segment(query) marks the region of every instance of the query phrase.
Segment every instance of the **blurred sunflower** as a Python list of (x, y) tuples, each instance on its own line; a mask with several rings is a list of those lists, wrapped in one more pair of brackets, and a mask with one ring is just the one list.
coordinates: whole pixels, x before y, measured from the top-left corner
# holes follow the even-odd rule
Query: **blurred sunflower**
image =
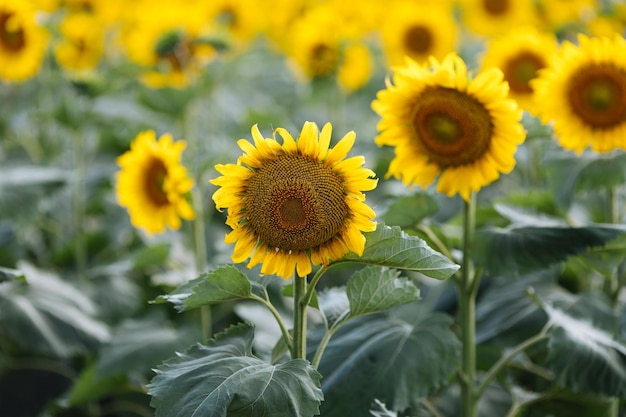
[(290, 57), (289, 64), (295, 74), (306, 80), (336, 77), (340, 85), (347, 90), (352, 90), (362, 87), (371, 77), (373, 70), (373, 59), (369, 50), (359, 39), (353, 37), (354, 33), (347, 33), (342, 19), (336, 14), (332, 4), (322, 4), (309, 10), (295, 21), (291, 25), (289, 42), (285, 43), (285, 52)]
[(225, 238), (225, 243), (236, 243), (232, 257), (234, 262), (242, 262), (250, 256), (249, 268), (261, 263), (262, 274), (275, 274), (289, 280), (296, 272), (301, 278), (312, 272), (312, 265), (325, 265), (351, 251), (361, 256), (366, 239), (361, 232), (375, 230), (374, 211), (366, 205), (363, 192), (375, 189), (377, 182), (374, 172), (362, 167), (364, 156), (345, 158), (355, 140), (355, 132), (349, 132), (334, 147), (330, 148), (332, 126), (328, 122), (320, 133), (316, 124), (306, 121), (296, 141), (285, 129), (279, 128), (275, 131), (284, 139), (282, 145), (272, 138), (263, 138), (256, 125), (252, 128), (253, 144), (241, 138), (237, 143), (244, 152), (235, 164), (217, 165), (215, 169), (223, 175), (210, 182), (220, 188), (212, 195), (218, 210), (228, 209), (227, 225), (233, 229)]
[(486, 36), (493, 36), (500, 35), (511, 30), (512, 28), (529, 25), (534, 25), (538, 22), (534, 2), (530, 0), (459, 0), (462, 22), (469, 31), (476, 34)]
[(480, 73), (474, 79), (468, 79), (467, 69), (463, 60), (455, 54), (449, 54), (441, 63), (435, 59), (431, 59), (430, 65), (422, 65), (408, 59), (406, 66), (395, 68), (392, 80), (388, 80), (386, 89), (379, 92), (371, 107), (382, 117), (378, 125), (379, 134), (375, 140), (379, 146), (386, 145), (395, 146), (395, 156), (390, 165), (387, 175), (401, 179), (405, 185), (418, 185), (425, 188), (438, 178), (437, 191), (451, 196), (457, 193), (468, 201), (472, 191), (476, 191), (498, 179), (500, 174), (510, 172), (515, 165), (514, 155), (518, 145), (524, 141), (525, 133), (520, 121), (522, 113), (514, 100), (508, 98), (508, 84), (503, 81), (503, 73), (498, 69), (492, 68)]
[(181, 140), (174, 142), (172, 136), (168, 134), (162, 135), (157, 141), (155, 131), (149, 130), (138, 134), (131, 144), (131, 149), (119, 157), (117, 162), (121, 169), (117, 176), (116, 193), (119, 204), (127, 209), (130, 215), (131, 224), (135, 227), (142, 229), (149, 234), (160, 233), (168, 227), (173, 230), (180, 228), (181, 224), (180, 218), (191, 220), (195, 217), (194, 211), (186, 199), (186, 194), (193, 188), (193, 180), (188, 176), (185, 167), (179, 162), (187, 143)]
[(151, 4), (139, 13), (130, 14), (123, 27), (120, 40), (130, 59), (141, 66), (145, 67), (146, 71), (140, 79), (152, 88), (170, 87), (179, 88), (186, 87), (200, 72), (201, 67), (211, 60), (214, 55), (215, 51), (210, 45), (198, 41), (203, 35), (203, 31), (207, 29), (206, 17), (203, 13), (203, 9), (194, 2), (186, 6), (177, 1), (163, 2), (159, 1), (159, 8)]
[(440, 59), (449, 53), (455, 50), (457, 39), (457, 26), (452, 13), (451, 7), (447, 2), (431, 3), (420, 3), (409, 1), (393, 1), (384, 16), (381, 31), (384, 52), (390, 66), (402, 65), (406, 56), (418, 62), (426, 61), (431, 56)]
[(504, 74), (504, 80), (508, 82), (510, 89), (509, 93), (510, 97), (516, 100), (521, 108), (532, 112), (533, 105), (533, 91), (529, 81), (537, 76), (537, 72), (548, 65), (549, 60), (558, 50), (558, 44), (556, 38), (553, 34), (540, 32), (532, 26), (513, 30), (506, 35), (492, 40), (487, 43), (485, 53), (482, 58), (481, 70), (493, 67), (501, 69)]
[(563, 148), (580, 153), (588, 147), (597, 152), (608, 152), (617, 148), (626, 149), (626, 40), (616, 33), (613, 37), (588, 37), (581, 34), (578, 38), (578, 46), (568, 41), (563, 42), (558, 55), (553, 58), (550, 66), (540, 71), (538, 78), (531, 82), (536, 92), (536, 99), (539, 115), (545, 123), (552, 123), (558, 142)]
[(591, 19), (595, 14), (597, 6), (598, 8), (597, 0), (538, 0), (537, 5), (539, 15), (544, 26), (551, 30), (558, 30), (567, 24), (580, 23), (584, 23)]
[(95, 68), (103, 54), (104, 46), (104, 36), (103, 29), (99, 21), (92, 16), (84, 13), (67, 14), (60, 26), (59, 30), (62, 36), (62, 41), (55, 46), (54, 53), (57, 60), (60, 66), (71, 71), (82, 71)]
[(261, 26), (262, 20), (257, 18), (262, 12), (260, 9), (260, 2), (253, 0), (214, 0), (206, 3), (208, 17), (214, 24), (217, 30), (227, 32), (237, 43), (239, 47), (244, 47), (252, 41), (261, 31)]
[(21, 2), (0, 0), (0, 80), (20, 82), (32, 77), (38, 72), (44, 57), (48, 36), (46, 30), (35, 23), (35, 11), (28, 6), (28, 2)]

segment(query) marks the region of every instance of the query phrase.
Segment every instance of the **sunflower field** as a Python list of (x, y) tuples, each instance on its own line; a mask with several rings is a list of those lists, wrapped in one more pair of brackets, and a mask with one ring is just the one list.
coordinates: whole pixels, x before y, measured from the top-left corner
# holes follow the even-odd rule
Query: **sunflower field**
[(626, 2), (617, 0), (139, 0), (0, 0), (0, 417), (625, 417), (626, 411)]

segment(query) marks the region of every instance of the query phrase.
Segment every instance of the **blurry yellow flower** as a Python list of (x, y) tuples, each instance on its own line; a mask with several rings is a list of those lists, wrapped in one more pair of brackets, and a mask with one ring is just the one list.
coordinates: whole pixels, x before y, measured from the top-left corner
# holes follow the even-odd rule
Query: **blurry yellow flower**
[(291, 25), (289, 42), (286, 46), (286, 52), (290, 59), (290, 66), (296, 74), (307, 80), (318, 78), (335, 77), (341, 86), (348, 90), (356, 89), (364, 85), (371, 77), (373, 70), (373, 64), (369, 49), (357, 39), (349, 37), (344, 28), (342, 21), (330, 4), (324, 4), (311, 9)]
[(46, 31), (35, 23), (35, 14), (33, 9), (29, 8), (27, 3), (14, 1), (0, 0), (0, 80), (20, 82), (32, 77), (39, 71), (47, 45), (48, 36)]
[(558, 44), (555, 36), (550, 33), (543, 33), (532, 27), (515, 28), (506, 35), (492, 40), (486, 45), (486, 51), (482, 58), (482, 70), (492, 67), (500, 68), (504, 74), (504, 80), (508, 82), (510, 89), (509, 93), (510, 97), (516, 100), (521, 108), (532, 112), (533, 106), (533, 92), (530, 81), (537, 76), (537, 72), (548, 65), (549, 61), (558, 50)]
[(465, 200), (469, 200), (471, 192), (476, 191), (498, 179), (500, 174), (510, 172), (515, 166), (514, 155), (518, 145), (524, 141), (525, 133), (520, 121), (522, 113), (514, 100), (508, 98), (508, 87), (500, 70), (493, 68), (480, 73), (474, 79), (468, 79), (467, 68), (462, 59), (454, 54), (450, 54), (441, 62), (431, 58), (430, 65), (421, 65), (408, 59), (406, 66), (395, 68), (393, 78), (387, 82), (387, 89), (380, 91), (371, 106), (382, 118), (378, 125), (379, 134), (376, 139), (378, 146), (389, 145), (395, 147), (395, 156), (390, 165), (387, 175), (401, 179), (405, 185), (418, 185), (425, 188), (434, 182), (439, 176), (436, 190), (450, 196), (459, 193)]
[(237, 42), (237, 46), (242, 47), (246, 46), (256, 38), (261, 31), (263, 19), (259, 19), (259, 15), (261, 15), (265, 9), (262, 3), (255, 0), (214, 0), (206, 2), (208, 19), (212, 22), (218, 32), (223, 31), (227, 32)]
[(459, 0), (462, 22), (469, 31), (476, 34), (486, 36), (493, 36), (500, 35), (517, 27), (537, 24), (537, 17), (534, 0)]
[(418, 62), (424, 62), (431, 56), (440, 59), (449, 53), (455, 50), (457, 39), (457, 26), (450, 5), (445, 2), (435, 3), (421, 3), (410, 1), (393, 1), (385, 13), (381, 29), (384, 53), (390, 66), (402, 65), (406, 56)]
[(538, 0), (537, 4), (542, 22), (548, 29), (553, 30), (558, 29), (564, 25), (568, 24), (585, 22), (591, 19), (595, 15), (596, 0)]
[(540, 71), (539, 77), (531, 83), (536, 92), (536, 101), (540, 117), (546, 123), (552, 123), (558, 142), (563, 148), (580, 153), (589, 147), (597, 152), (608, 152), (617, 148), (626, 149), (626, 40), (616, 33), (613, 37), (588, 37), (584, 35), (578, 35), (578, 46), (568, 41), (564, 42), (558, 55), (554, 57), (550, 66)]
[(363, 253), (365, 242), (362, 232), (375, 230), (374, 211), (366, 205), (364, 192), (374, 189), (377, 183), (373, 171), (362, 167), (364, 156), (346, 157), (354, 142), (356, 135), (351, 131), (330, 149), (332, 126), (328, 122), (320, 133), (315, 123), (305, 122), (297, 141), (285, 129), (279, 128), (275, 131), (284, 139), (282, 145), (272, 138), (263, 138), (256, 125), (252, 128), (253, 144), (241, 138), (237, 143), (244, 152), (235, 164), (217, 165), (215, 169), (223, 175), (210, 182), (220, 188), (212, 195), (218, 210), (228, 209), (227, 225), (234, 229), (226, 235), (225, 243), (235, 243), (233, 262), (242, 262), (250, 257), (249, 268), (261, 263), (262, 274), (275, 274), (289, 280), (296, 272), (301, 278), (312, 272), (312, 265), (325, 265), (351, 251), (359, 255)]
[(59, 65), (66, 69), (73, 71), (79, 71), (92, 69), (96, 67), (103, 54), (103, 48), (104, 36), (102, 28), (99, 21), (92, 16), (84, 13), (79, 13), (75, 14), (70, 14), (66, 16), (60, 26), (60, 32), (63, 37), (62, 41), (56, 45), (54, 52)]
[(345, 90), (352, 91), (359, 89), (365, 85), (370, 79), (374, 70), (374, 60), (369, 48), (365, 45), (361, 43), (352, 43), (343, 50), (342, 62), (339, 67), (337, 76), (339, 85)]
[(146, 71), (142, 80), (152, 87), (160, 87), (169, 86), (179, 88), (187, 86), (200, 72), (202, 66), (211, 60), (215, 52), (210, 46), (198, 41), (203, 35), (203, 30), (207, 30), (206, 17), (202, 13), (204, 9), (200, 8), (193, 10), (190, 5), (186, 8), (176, 2), (159, 2), (159, 7), (153, 6), (140, 14), (134, 15), (125, 22), (120, 39), (130, 59), (140, 65), (145, 67)]
[(181, 140), (174, 142), (172, 136), (168, 134), (163, 135), (157, 140), (154, 131), (149, 130), (139, 133), (131, 145), (131, 149), (119, 157), (117, 162), (121, 169), (117, 176), (116, 193), (119, 204), (128, 210), (131, 222), (134, 227), (142, 229), (148, 234), (161, 233), (168, 227), (173, 230), (180, 228), (181, 224), (180, 218), (192, 220), (195, 215), (192, 208), (186, 199), (186, 194), (193, 188), (193, 180), (188, 176), (185, 167), (179, 162), (187, 143)]

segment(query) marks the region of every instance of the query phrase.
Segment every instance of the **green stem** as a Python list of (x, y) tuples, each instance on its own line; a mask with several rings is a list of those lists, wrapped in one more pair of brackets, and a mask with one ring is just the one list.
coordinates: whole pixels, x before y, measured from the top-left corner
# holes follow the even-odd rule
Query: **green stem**
[(475, 323), (475, 303), (479, 276), (473, 274), (473, 268), (470, 258), (475, 228), (475, 210), (476, 206), (475, 193), (471, 193), (469, 201), (465, 201), (463, 215), (463, 255), (460, 280), (457, 280), (459, 307), (462, 347), (462, 368), (461, 389), (461, 399), (462, 417), (475, 417), (477, 413), (476, 370)]
[[(617, 310), (618, 306), (618, 297), (621, 290), (621, 283), (618, 276), (617, 268), (614, 269), (609, 277), (605, 277), (604, 285), (603, 289), (605, 293), (611, 301), (614, 310)], [(619, 213), (617, 191), (615, 187), (608, 187), (607, 190), (608, 198), (607, 207), (608, 211), (607, 216), (609, 222), (613, 224), (619, 223)], [(608, 413), (608, 417), (619, 417), (620, 413), (620, 399), (615, 397), (610, 399), (610, 408)]]
[[(187, 118), (185, 116), (189, 112), (187, 108), (187, 111), (183, 111), (180, 119), (181, 129), (184, 137), (189, 145), (189, 150), (192, 156), (192, 169), (195, 174), (195, 185), (191, 191), (192, 203), (195, 214), (195, 218), (193, 222), (193, 234), (194, 254), (197, 274), (201, 274), (206, 268), (208, 263), (207, 257), (206, 232), (204, 206), (204, 198), (203, 191), (201, 161), (199, 157), (200, 153), (200, 149), (199, 136), (195, 133), (189, 133)], [(208, 341), (212, 333), (212, 321), (211, 308), (208, 304), (200, 307), (200, 321), (202, 338), (204, 342)]]
[(86, 189), (85, 185), (86, 179), (85, 149), (84, 138), (80, 131), (76, 129), (72, 135), (73, 145), (73, 156), (74, 180), (72, 185), (73, 221), (75, 252), (75, 259), (77, 275), (82, 280), (86, 280), (87, 260), (87, 254), (84, 229), (84, 224), (86, 201), (85, 195)]
[(317, 284), (324, 273), (328, 270), (328, 266), (322, 266), (316, 273), (312, 279), (310, 284), (309, 284), (306, 292), (304, 296), (303, 301), (305, 305), (309, 305), (311, 301), (313, 295)]
[(332, 337), (347, 321), (346, 319), (349, 315), (349, 311), (347, 311), (341, 316), (340, 316), (332, 327), (326, 331), (319, 345), (312, 361), (312, 366), (317, 369), (321, 360), (323, 354), (329, 342)]
[[(195, 260), (197, 273), (201, 273), (206, 269), (207, 263), (204, 216), (203, 205), (203, 197), (200, 187), (196, 186), (192, 191), (192, 200), (196, 217), (193, 223), (194, 242)], [(200, 307), (200, 315), (202, 338), (204, 342), (208, 341), (212, 332), (212, 322), (210, 306), (206, 305)]]
[(293, 334), (292, 355), (292, 359), (306, 359), (306, 344), (307, 322), (306, 311), (307, 305), (305, 296), (307, 289), (307, 282), (306, 277), (299, 277), (294, 275), (293, 281), (294, 291), (293, 297), (294, 299), (294, 325)]
[(293, 344), (292, 338), (285, 323), (277, 309), (274, 306), (269, 300), (252, 294), (251, 298), (263, 304), (272, 314), (276, 320), (277, 323), (285, 340), (289, 350), (291, 351)]
[(527, 339), (516, 346), (498, 360), (490, 369), (475, 392), (476, 398), (480, 398), (490, 383), (497, 375), (514, 357), (528, 348), (548, 338), (547, 331), (547, 325), (541, 332)]

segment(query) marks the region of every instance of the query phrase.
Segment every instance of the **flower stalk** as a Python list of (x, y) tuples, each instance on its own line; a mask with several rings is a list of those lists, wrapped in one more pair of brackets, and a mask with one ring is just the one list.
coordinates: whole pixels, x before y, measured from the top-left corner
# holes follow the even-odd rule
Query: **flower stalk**
[(303, 278), (295, 276), (293, 278), (293, 285), (294, 289), (293, 293), (294, 303), (294, 318), (293, 341), (291, 355), (293, 359), (306, 359), (306, 344), (307, 322), (306, 309), (308, 304), (306, 299), (307, 287), (307, 282), (306, 277)]
[(478, 288), (479, 275), (474, 273), (473, 266), (470, 259), (470, 255), (473, 243), (475, 228), (475, 212), (476, 206), (475, 193), (471, 193), (469, 200), (464, 202), (463, 221), (463, 256), (460, 277), (457, 281), (462, 347), (461, 405), (463, 417), (476, 417), (477, 413), (478, 395), (476, 383), (475, 309), (477, 288)]

